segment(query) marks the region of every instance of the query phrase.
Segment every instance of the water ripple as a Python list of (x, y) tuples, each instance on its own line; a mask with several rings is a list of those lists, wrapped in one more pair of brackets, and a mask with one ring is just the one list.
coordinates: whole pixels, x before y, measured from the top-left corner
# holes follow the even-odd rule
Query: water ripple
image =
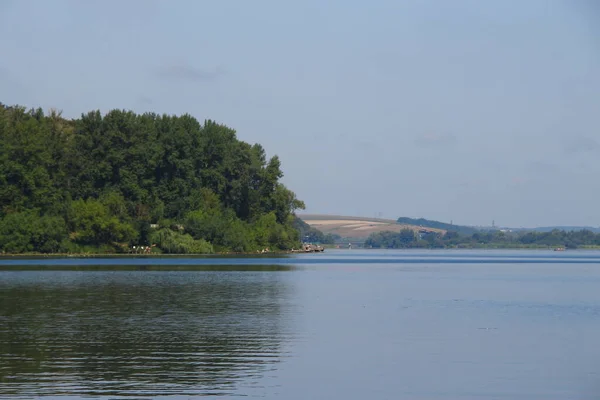
[(133, 276), (125, 273), (108, 277), (102, 282), (88, 280), (5, 282), (0, 284), (1, 307), (0, 346), (0, 397), (76, 396), (127, 397), (139, 398), (174, 395), (187, 396), (234, 396), (237, 383), (250, 378), (258, 379), (289, 354), (281, 348), (283, 343), (294, 338), (293, 331), (279, 315), (290, 310), (289, 298), (292, 287), (274, 277), (245, 274), (225, 282), (208, 275)]

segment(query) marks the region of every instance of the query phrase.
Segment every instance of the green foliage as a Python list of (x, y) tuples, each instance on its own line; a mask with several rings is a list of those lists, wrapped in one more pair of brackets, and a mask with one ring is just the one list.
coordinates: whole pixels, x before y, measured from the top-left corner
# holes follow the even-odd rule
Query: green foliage
[(213, 247), (211, 244), (202, 239), (196, 240), (190, 235), (177, 232), (167, 228), (163, 228), (154, 232), (150, 235), (151, 241), (156, 244), (164, 253), (171, 254), (210, 254), (214, 252)]
[(44, 253), (60, 252), (63, 247), (62, 243), (67, 237), (67, 231), (65, 221), (61, 217), (55, 216), (41, 216), (37, 210), (29, 210), (21, 212), (12, 213), (3, 218), (0, 228), (0, 248), (3, 252), (18, 253), (36, 251)]
[[(239, 141), (233, 129), (209, 120), (202, 125), (190, 115), (174, 116), (113, 110), (104, 115), (97, 111), (90, 112), (75, 120), (65, 120), (55, 110), (46, 115), (40, 109), (27, 111), (24, 107), (8, 107), (0, 104), (0, 229), (2, 236), (0, 251), (9, 252), (102, 251), (125, 251), (134, 245), (152, 245), (155, 238), (161, 239), (157, 244), (165, 252), (212, 252), (211, 244), (225, 251), (253, 251), (261, 248), (284, 249), (298, 246), (299, 238), (290, 218), (296, 209), (304, 208), (304, 204), (278, 180), (283, 176), (278, 156), (267, 159), (263, 147)], [(45, 230), (50, 222), (57, 227), (54, 235), (40, 237), (32, 233)], [(153, 223), (160, 226), (160, 236), (150, 227)], [(173, 231), (169, 237), (164, 229)]]
[(413, 231), (404, 230), (399, 233), (391, 232), (382, 232), (371, 234), (365, 243), (366, 246), (376, 248), (508, 248), (539, 248), (558, 247), (575, 248), (583, 246), (600, 246), (600, 233), (596, 234), (589, 230), (573, 231), (554, 230), (549, 232), (520, 232), (516, 233), (499, 231), (485, 232), (478, 232), (471, 235), (461, 235), (456, 232), (447, 232), (444, 236), (434, 233), (428, 233), (416, 235)]
[(90, 199), (84, 200), (80, 199), (72, 202), (69, 212), (71, 239), (76, 242), (82, 244), (104, 244), (116, 242), (129, 242), (135, 238), (137, 233), (131, 225), (120, 221), (118, 217), (110, 214), (108, 208), (98, 200)]

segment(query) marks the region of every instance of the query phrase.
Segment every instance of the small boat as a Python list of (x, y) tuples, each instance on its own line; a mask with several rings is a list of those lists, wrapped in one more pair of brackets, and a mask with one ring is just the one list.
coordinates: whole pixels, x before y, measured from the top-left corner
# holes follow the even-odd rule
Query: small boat
[(553, 249), (555, 250), (553, 251), (565, 251), (565, 248), (563, 247), (558, 247)]
[(319, 245), (315, 245), (310, 243), (304, 243), (302, 249), (300, 250), (307, 253), (320, 252), (324, 252), (325, 248)]

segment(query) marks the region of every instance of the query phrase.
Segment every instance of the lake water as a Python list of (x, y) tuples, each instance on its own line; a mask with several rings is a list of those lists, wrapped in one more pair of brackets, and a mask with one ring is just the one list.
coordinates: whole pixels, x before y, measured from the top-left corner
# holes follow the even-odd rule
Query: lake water
[(600, 388), (600, 252), (504, 251), (390, 251), (330, 250), (325, 253), (284, 257), (223, 258), (217, 257), (0, 259), (0, 398), (119, 398), (192, 399), (209, 396), (279, 399), (505, 399), (533, 400), (598, 399)]

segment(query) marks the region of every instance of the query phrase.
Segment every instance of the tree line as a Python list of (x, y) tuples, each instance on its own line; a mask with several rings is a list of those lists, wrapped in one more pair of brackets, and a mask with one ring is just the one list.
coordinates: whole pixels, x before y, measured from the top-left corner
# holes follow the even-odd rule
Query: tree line
[(0, 104), (0, 253), (111, 252), (127, 251), (134, 245), (155, 245), (157, 250), (167, 253), (209, 253), (219, 251), (252, 252), (261, 249), (288, 249), (299, 245), (300, 235), (293, 225), (295, 209), (304, 209), (304, 203), (279, 181), (283, 176), (279, 157), (268, 158), (262, 146), (239, 141), (233, 129), (210, 120), (202, 124), (188, 114), (179, 116), (151, 113), (137, 114), (131, 111), (113, 110), (104, 115), (94, 110), (76, 119), (64, 119), (59, 112)]
[(574, 249), (580, 247), (591, 246), (600, 246), (600, 235), (589, 230), (569, 231), (555, 229), (549, 232), (506, 232), (497, 230), (484, 232), (477, 232), (470, 235), (461, 234), (454, 231), (449, 231), (444, 234), (432, 233), (420, 234), (410, 229), (404, 229), (399, 232), (381, 232), (370, 234), (365, 243), (365, 247), (380, 248), (390, 248), (394, 249), (403, 248), (537, 248), (562, 247)]
[(303, 242), (311, 243), (316, 244), (329, 244), (333, 245), (337, 241), (342, 239), (340, 235), (330, 233), (326, 234), (319, 230), (311, 226), (299, 218), (295, 218), (293, 226), (300, 232), (300, 236)]

